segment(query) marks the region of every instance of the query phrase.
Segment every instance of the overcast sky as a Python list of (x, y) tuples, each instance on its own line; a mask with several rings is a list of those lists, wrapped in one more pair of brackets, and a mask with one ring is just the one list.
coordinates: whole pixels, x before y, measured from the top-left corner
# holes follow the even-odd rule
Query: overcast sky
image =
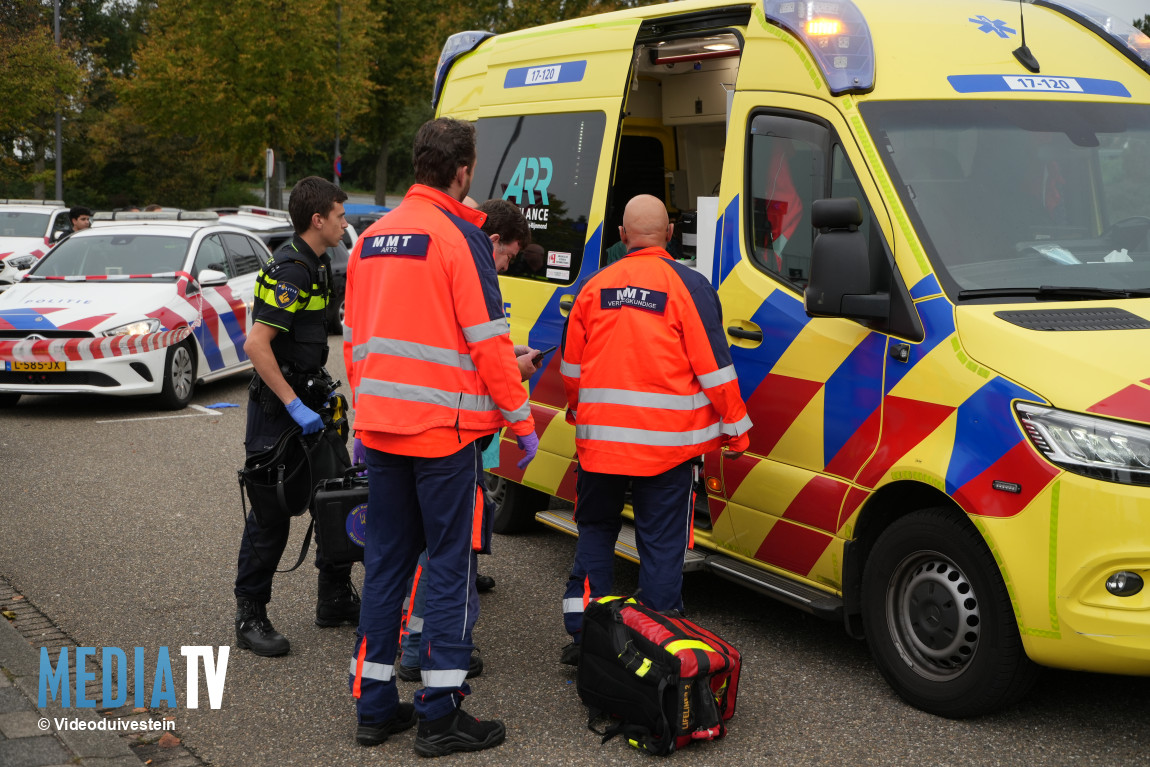
[(1087, 0), (1089, 4), (1110, 12), (1128, 23), (1150, 13), (1150, 0)]

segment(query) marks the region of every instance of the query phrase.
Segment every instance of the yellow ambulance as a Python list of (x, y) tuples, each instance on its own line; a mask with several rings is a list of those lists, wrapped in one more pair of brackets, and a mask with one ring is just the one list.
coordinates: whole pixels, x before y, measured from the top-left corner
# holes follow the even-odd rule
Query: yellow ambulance
[[(661, 197), (676, 224), (670, 253), (709, 276), (722, 301), (727, 338), (752, 420), (751, 449), (738, 461), (704, 457), (705, 500), (698, 504), (685, 569), (711, 571), (845, 626), (850, 635), (866, 638), (878, 668), (902, 698), (923, 710), (954, 718), (988, 712), (1021, 699), (1041, 665), (1119, 674), (1150, 675), (1150, 366), (1150, 39), (1130, 25), (1075, 0), (762, 0), (755, 2), (689, 0), (610, 13), (499, 35), (467, 31), (449, 38), (439, 62), (434, 97), (438, 114), (476, 123), (479, 154), (471, 197), (512, 199), (528, 217), (536, 246), (500, 281), (514, 340), (541, 349), (557, 344), (579, 281), (616, 258), (623, 205), (638, 192)], [(574, 498), (574, 428), (566, 423), (557, 353), (528, 384), (542, 446), (537, 460), (520, 472), (514, 443), (506, 441), (495, 487), (499, 530), (509, 532), (539, 520), (574, 533), (570, 511), (547, 511), (550, 497)], [(638, 558), (626, 529), (616, 551)]]

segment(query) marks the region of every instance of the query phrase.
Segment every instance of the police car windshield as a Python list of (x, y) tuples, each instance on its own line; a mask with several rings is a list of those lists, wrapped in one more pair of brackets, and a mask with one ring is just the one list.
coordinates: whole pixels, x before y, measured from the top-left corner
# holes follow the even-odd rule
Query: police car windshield
[[(1026, 100), (1001, 101), (867, 102), (860, 107), (903, 203), (947, 293), (955, 298), (959, 291), (986, 291), (978, 300), (1017, 301), (1028, 288), (1065, 285), (1082, 288), (1125, 289), (1150, 287), (1150, 107), (1142, 105)], [(992, 289), (1021, 289), (1016, 294)]]
[(36, 264), (29, 276), (34, 277), (92, 277), (170, 275), (183, 268), (189, 242), (188, 238), (146, 234), (95, 234), (86, 236), (73, 236), (63, 241)]
[(48, 213), (12, 211), (0, 211), (0, 237), (44, 237), (47, 230), (50, 216)]

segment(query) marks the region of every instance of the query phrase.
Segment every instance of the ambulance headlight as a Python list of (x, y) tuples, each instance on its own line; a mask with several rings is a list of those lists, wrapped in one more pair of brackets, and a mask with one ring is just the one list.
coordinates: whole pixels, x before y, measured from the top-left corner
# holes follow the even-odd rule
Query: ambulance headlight
[(102, 335), (112, 337), (117, 336), (147, 334), (157, 332), (160, 328), (160, 321), (153, 318), (130, 323), (104, 331)]
[(1027, 403), (1016, 403), (1015, 410), (1024, 431), (1032, 443), (1049, 461), (1070, 472), (1111, 482), (1150, 486), (1150, 428), (1144, 426), (1055, 409)]
[(25, 270), (30, 269), (32, 265), (36, 262), (36, 256), (29, 254), (18, 255), (10, 256), (4, 259), (4, 263), (13, 269), (18, 270)]

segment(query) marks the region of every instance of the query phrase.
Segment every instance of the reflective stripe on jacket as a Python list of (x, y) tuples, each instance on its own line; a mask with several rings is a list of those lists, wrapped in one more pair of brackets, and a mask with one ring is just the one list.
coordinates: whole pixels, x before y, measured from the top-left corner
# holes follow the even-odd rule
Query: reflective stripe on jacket
[(751, 423), (739, 391), (737, 378), (723, 330), (721, 307), (716, 292), (702, 275), (676, 262), (662, 248), (646, 248), (634, 251), (591, 277), (581, 288), (565, 325), (561, 369), (569, 406), (569, 420), (574, 419), (579, 466), (595, 472), (649, 477), (727, 443), (733, 450), (745, 450)]
[(400, 206), (369, 227), (354, 248), (349, 265), (345, 310), (344, 355), (355, 398), (355, 430), (395, 435), (419, 435), (419, 455), (442, 455), (458, 450), (461, 442), (508, 425), (516, 435), (531, 433), (534, 425), (513, 350), (488, 238), (479, 227), (485, 216), (431, 187), (414, 185)]

